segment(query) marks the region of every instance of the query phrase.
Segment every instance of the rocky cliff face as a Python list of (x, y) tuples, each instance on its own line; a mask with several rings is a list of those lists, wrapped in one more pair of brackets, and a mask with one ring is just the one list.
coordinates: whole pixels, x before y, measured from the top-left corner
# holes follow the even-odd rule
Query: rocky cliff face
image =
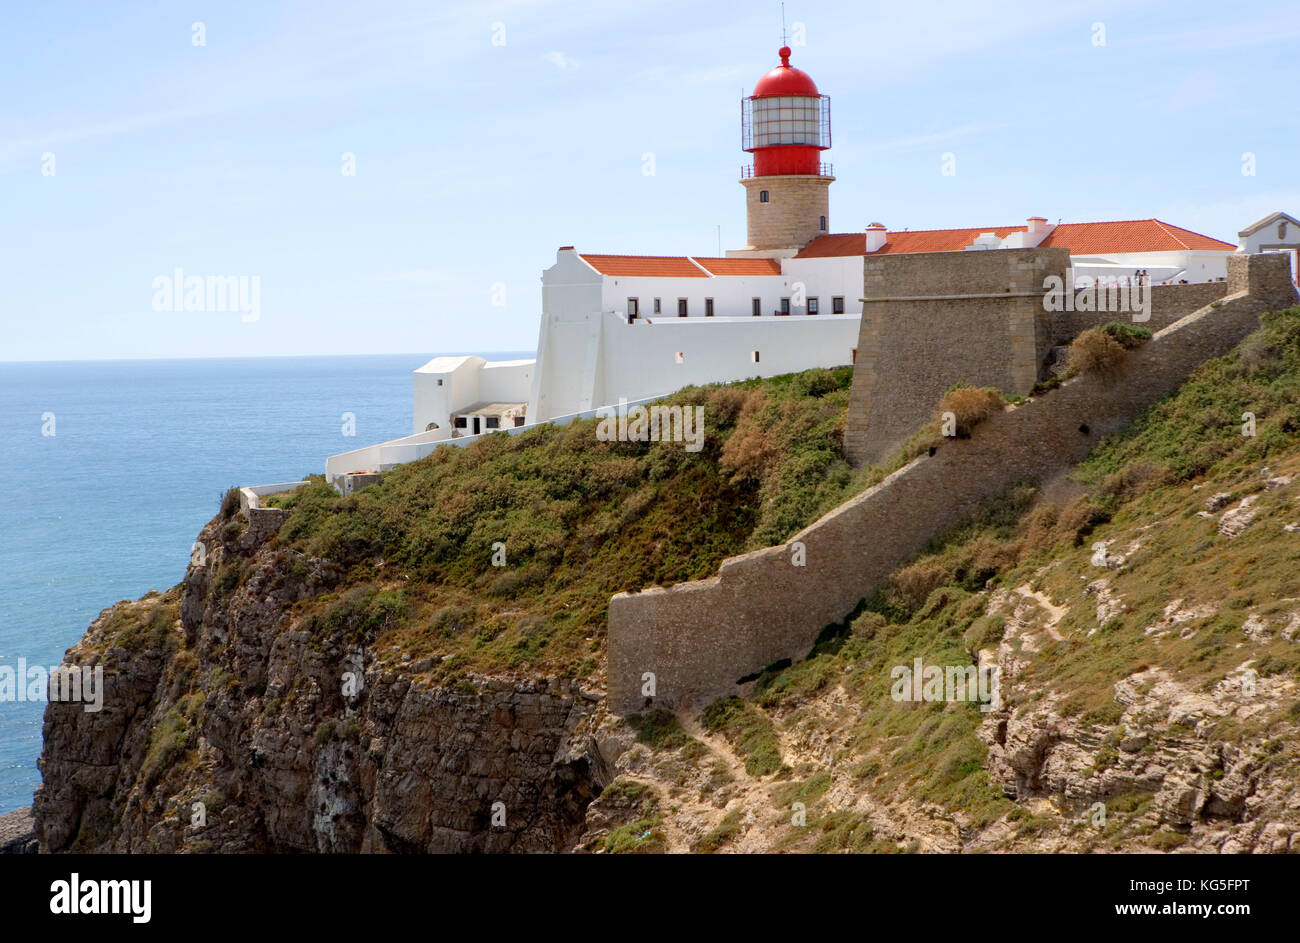
[(422, 678), (422, 664), (397, 650), (378, 655), (362, 645), (308, 631), (303, 612), (338, 580), (329, 562), (279, 550), (236, 518), (220, 516), (198, 538), (207, 551), (203, 565), (191, 566), (182, 586), (105, 610), (65, 661), (105, 667), (105, 697), (102, 711), (88, 714), (80, 705), (50, 703), (45, 717), (42, 785), (33, 807), (44, 851), (220, 852), (561, 851), (571, 846), (582, 826), (586, 806), (608, 780), (590, 734), (600, 699), (568, 680), (464, 677), (447, 687)]

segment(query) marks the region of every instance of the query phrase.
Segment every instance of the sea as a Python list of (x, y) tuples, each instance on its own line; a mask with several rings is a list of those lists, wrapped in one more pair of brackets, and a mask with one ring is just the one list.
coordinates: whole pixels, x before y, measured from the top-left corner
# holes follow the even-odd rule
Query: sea
[[(410, 434), (412, 418), (412, 371), (436, 354), (370, 356), (0, 363), (0, 443), (4, 481), (0, 489), (0, 667), (55, 666), (100, 612), (118, 601), (173, 586), (182, 579), (194, 540), (230, 486), (281, 482), (323, 472), (326, 456)], [(38, 785), (44, 702), (0, 698), (0, 815), (29, 804)], [(487, 360), (532, 357), (532, 351), (479, 352)]]

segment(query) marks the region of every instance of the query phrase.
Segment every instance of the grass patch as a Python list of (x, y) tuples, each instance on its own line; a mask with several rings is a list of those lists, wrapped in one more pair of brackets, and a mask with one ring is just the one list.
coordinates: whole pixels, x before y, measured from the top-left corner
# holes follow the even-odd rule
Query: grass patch
[(751, 704), (737, 697), (727, 697), (719, 700), (708, 706), (702, 714), (701, 722), (709, 732), (722, 734), (745, 764), (746, 772), (753, 776), (764, 776), (777, 771), (783, 764), (778, 740), (773, 723), (763, 712)]
[(694, 843), (691, 848), (694, 853), (709, 854), (715, 853), (726, 844), (740, 834), (742, 821), (744, 816), (744, 810), (738, 808), (727, 813), (719, 824)]

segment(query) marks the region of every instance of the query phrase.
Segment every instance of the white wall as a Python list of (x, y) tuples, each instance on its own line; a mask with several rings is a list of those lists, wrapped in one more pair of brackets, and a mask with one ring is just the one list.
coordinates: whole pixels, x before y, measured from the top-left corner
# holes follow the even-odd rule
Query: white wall
[(424, 433), (428, 422), (436, 422), (441, 427), (439, 431), (447, 430), (448, 418), (451, 413), (479, 401), (480, 375), (486, 360), (476, 356), (436, 358), (413, 372), (413, 433)]
[[(1292, 218), (1288, 216), (1279, 218), (1253, 232), (1239, 234), (1242, 240), (1241, 249), (1249, 253), (1274, 252), (1285, 252), (1290, 258), (1293, 282), (1300, 278), (1300, 225)], [(1282, 235), (1279, 237), (1279, 224), (1285, 224), (1282, 228)]]
[[(325, 479), (334, 485), (341, 476), (356, 472), (383, 473), (396, 466), (417, 460), (430, 454), (441, 445), (465, 447), (485, 435), (501, 434), (518, 435), (539, 424), (530, 422), (527, 426), (517, 427), (513, 426), (476, 435), (464, 436), (452, 439), (437, 438), (432, 432), (413, 435), (330, 456), (326, 460)], [(592, 418), (602, 414), (603, 410), (594, 409), (579, 413), (554, 417), (546, 421), (557, 425), (564, 425), (575, 420)], [(630, 407), (651, 402), (651, 398), (626, 403)], [(258, 486), (264, 488), (285, 488), (291, 490), (302, 482), (287, 486)]]
[[(1300, 226), (1289, 217), (1278, 219), (1249, 233), (1238, 234), (1242, 240), (1241, 249), (1248, 253), (1258, 253), (1266, 249), (1283, 248), (1300, 248)], [(1279, 223), (1285, 223), (1282, 237), (1278, 235)]]
[[(542, 312), (537, 349), (537, 362), (528, 399), (527, 415), (530, 422), (591, 407), (591, 370), (596, 354), (592, 332), (594, 320), (602, 306), (602, 276), (580, 259), (573, 249), (558, 250), (556, 264), (543, 272)], [(557, 404), (585, 403), (577, 408), (560, 408)], [(567, 364), (567, 369), (558, 369), (561, 360)]]
[(806, 295), (819, 298), (821, 314), (830, 314), (832, 310), (832, 296), (842, 296), (845, 300), (845, 314), (860, 315), (862, 310), (861, 300), (864, 287), (864, 256), (854, 256), (783, 260), (782, 264), (784, 272), (791, 283), (802, 281), (806, 287)]
[[(1226, 258), (1233, 253), (1227, 251), (1195, 250), (1163, 252), (1107, 253), (1103, 255), (1072, 258), (1071, 264), (1077, 278), (1096, 275), (1132, 274), (1131, 270), (1144, 269), (1150, 271), (1153, 284), (1159, 284), (1167, 278), (1175, 283), (1184, 279), (1192, 283), (1216, 281), (1226, 277)], [(1088, 260), (1093, 258), (1106, 260), (1104, 265), (1091, 264)], [(1118, 274), (1113, 266), (1120, 266)]]
[[(818, 316), (665, 319), (647, 323), (641, 319), (630, 325), (616, 315), (606, 315), (601, 323), (601, 361), (596, 383), (595, 405), (615, 404), (621, 396), (629, 400), (673, 392), (686, 386), (784, 374), (812, 368), (850, 364), (857, 343), (860, 318), (852, 315)], [(753, 363), (752, 352), (759, 351), (759, 363)], [(683, 355), (681, 364), (675, 357), (679, 352)]]
[(806, 296), (819, 298), (822, 313), (830, 313), (832, 296), (844, 296), (846, 313), (860, 313), (863, 282), (863, 258), (859, 256), (809, 259), (786, 259), (781, 261), (782, 275), (742, 276), (729, 275), (695, 278), (604, 276), (601, 292), (601, 310), (626, 315), (628, 297), (639, 298), (641, 317), (654, 318), (653, 301), (657, 296), (662, 302), (659, 318), (676, 317), (678, 298), (688, 299), (688, 317), (705, 317), (705, 298), (713, 298), (715, 317), (752, 317), (752, 298), (760, 297), (762, 316), (771, 316), (780, 309), (780, 298), (793, 296), (795, 282), (804, 281)]
[[(528, 408), (529, 423), (631, 399), (668, 393), (687, 385), (728, 381), (850, 363), (861, 309), (863, 257), (781, 261), (785, 273), (778, 276), (728, 276), (669, 278), (602, 276), (570, 249), (558, 252), (556, 264), (543, 273), (543, 309), (538, 344), (538, 358)], [(813, 318), (796, 312), (788, 317), (773, 317), (782, 297), (793, 297), (795, 282), (804, 281), (807, 295), (819, 298), (821, 314)], [(641, 316), (631, 326), (626, 322), (627, 297), (639, 298)], [(844, 296), (847, 314), (831, 315), (833, 296)], [(689, 300), (689, 318), (677, 318), (677, 298)], [(752, 317), (752, 297), (762, 298), (764, 316)], [(714, 298), (715, 317), (704, 318), (704, 298)], [(661, 315), (653, 316), (653, 298), (662, 298)], [(760, 351), (758, 364), (751, 359), (754, 350)]]
[(790, 295), (790, 279), (779, 275), (766, 276), (721, 276), (698, 278), (605, 277), (602, 289), (602, 309), (626, 315), (628, 297), (640, 298), (640, 317), (654, 318), (653, 301), (656, 296), (662, 299), (662, 309), (659, 318), (678, 317), (677, 305), (679, 297), (688, 299), (688, 317), (705, 317), (705, 298), (714, 298), (714, 312), (717, 317), (752, 317), (752, 298), (759, 297), (763, 300), (762, 314), (771, 315), (779, 306), (779, 298)]
[(478, 402), (525, 402), (529, 399), (536, 362), (535, 360), (486, 362), (478, 376)]

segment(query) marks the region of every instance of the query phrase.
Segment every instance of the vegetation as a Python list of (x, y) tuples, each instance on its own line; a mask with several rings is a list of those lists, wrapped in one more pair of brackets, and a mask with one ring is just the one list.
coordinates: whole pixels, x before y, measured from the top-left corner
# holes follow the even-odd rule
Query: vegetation
[(626, 824), (613, 831), (607, 836), (604, 846), (605, 853), (618, 854), (653, 854), (662, 853), (668, 849), (664, 834), (659, 828), (663, 818), (657, 815), (651, 815)]
[(741, 833), (744, 814), (744, 809), (738, 808), (727, 813), (717, 827), (708, 832), (691, 847), (694, 853), (711, 854), (716, 852)]
[(181, 757), (191, 749), (193, 738), (193, 729), (197, 724), (199, 712), (204, 702), (204, 696), (200, 693), (192, 693), (180, 699), (153, 728), (147, 753), (141, 767), (141, 779), (151, 786)]
[(1127, 351), (1140, 346), (1152, 337), (1150, 330), (1118, 322), (1110, 322), (1104, 325), (1082, 331), (1070, 344), (1068, 352), (1068, 375), (1097, 374), (1103, 376), (1110, 376), (1116, 373), (1124, 362)]
[[(886, 804), (899, 798), (949, 811), (963, 831), (1005, 818), (1022, 839), (1052, 827), (1053, 816), (1015, 805), (989, 777), (979, 704), (896, 701), (890, 696), (893, 665), (963, 665), (1007, 639), (1011, 602), (1032, 608), (1040, 597), (1059, 610), (1053, 632), (1013, 641), (1021, 680), (1004, 698), (1014, 708), (1054, 695), (1060, 715), (1094, 729), (1098, 770), (1118, 762), (1124, 735), (1114, 684), (1156, 668), (1194, 691), (1211, 692), (1248, 660), (1261, 679), (1300, 683), (1300, 649), (1280, 631), (1300, 598), (1296, 526), (1300, 524), (1295, 487), (1270, 486), (1269, 478), (1300, 474), (1300, 308), (1273, 315), (1231, 354), (1206, 364), (1176, 392), (1099, 446), (1066, 482), (1016, 486), (937, 536), (842, 625), (829, 627), (808, 658), (760, 672), (750, 698), (723, 698), (702, 711), (701, 725), (724, 739), (752, 777), (764, 777), (773, 809), (808, 806), (808, 826), (788, 828), (790, 846), (826, 852), (908, 850), (877, 836), (861, 810), (831, 808), (848, 779), (855, 793)], [(293, 616), (319, 642), (399, 646), (416, 667), (455, 687), (470, 670), (544, 670), (593, 677), (603, 653), (606, 610), (611, 593), (713, 575), (723, 557), (780, 541), (928, 446), (936, 432), (928, 425), (887, 465), (850, 471), (840, 447), (851, 372), (843, 368), (683, 391), (669, 401), (706, 406), (706, 448), (693, 455), (674, 443), (600, 442), (593, 421), (487, 437), (465, 449), (443, 448), (355, 495), (342, 498), (320, 480), (277, 500), (291, 512), (275, 543), (287, 560), (329, 560), (338, 576), (322, 594), (300, 594)], [(639, 741), (681, 765), (700, 763), (700, 796), (713, 795), (724, 808), (733, 774), (668, 711), (654, 710), (627, 719)], [(1263, 767), (1297, 762), (1292, 729), (1300, 714), (1293, 701), (1218, 720), (1198, 735), (1236, 744), (1253, 737)], [(605, 791), (636, 816), (599, 845), (612, 854), (665, 850), (669, 807), (642, 783), (620, 778)], [(205, 698), (191, 693), (156, 724), (143, 765), (150, 784), (193, 751)], [(169, 643), (180, 597), (175, 589), (113, 615), (106, 632), (119, 648)], [(1106, 842), (1137, 834), (1156, 848), (1176, 848), (1187, 836), (1141, 822), (1153, 799), (1143, 791), (1110, 800)], [(1105, 371), (1146, 339), (1141, 329), (1108, 325), (1091, 331), (1078, 367)], [(1231, 505), (1250, 497), (1259, 521), (1230, 539), (1204, 508), (1218, 494)], [(247, 559), (231, 553), (210, 574), (214, 594), (235, 592), (249, 578)], [(733, 809), (694, 848), (714, 852), (739, 836), (744, 818)], [(989, 391), (953, 389), (968, 423), (1000, 406)], [(329, 720), (314, 730), (313, 747), (359, 736), (354, 726)], [(194, 684), (214, 695), (236, 686), (232, 675), (218, 670)], [(1090, 562), (1097, 540), (1114, 546), (1119, 563), (1100, 567)], [(1093, 584), (1101, 579), (1121, 605), (1102, 616)], [(805, 760), (807, 743), (834, 759), (821, 767)], [(1247, 642), (1242, 626), (1250, 616), (1268, 630)], [(1168, 612), (1175, 601), (1185, 617), (1174, 626)], [(506, 566), (491, 565), (503, 543)]]
[(721, 733), (731, 744), (739, 756), (744, 759), (746, 772), (753, 776), (762, 776), (775, 772), (782, 767), (781, 751), (773, 723), (762, 711), (737, 697), (727, 697), (714, 702), (704, 711), (701, 720), (706, 729), (714, 733)]
[(976, 425), (1004, 409), (1006, 401), (998, 390), (990, 388), (976, 388), (964, 385), (958, 385), (949, 390), (941, 400), (939, 410), (941, 415), (951, 413), (954, 417), (956, 434), (960, 437), (968, 437)]
[[(1018, 708), (1055, 691), (1058, 713), (1095, 731), (1098, 770), (1115, 763), (1125, 735), (1114, 684), (1157, 668), (1191, 691), (1211, 691), (1249, 663), (1260, 678), (1300, 683), (1300, 649), (1283, 635), (1300, 601), (1300, 506), (1288, 475), (1300, 483), (1300, 307), (1266, 317), (1262, 328), (1227, 356), (1205, 364), (1172, 396), (1152, 407), (1122, 433), (1103, 441), (1068, 480), (1043, 488), (1018, 485), (933, 539), (918, 558), (898, 571), (845, 627), (832, 627), (808, 659), (762, 673), (751, 698), (719, 700), (704, 712), (704, 726), (724, 735), (751, 775), (766, 775), (781, 767), (780, 739), (828, 744), (838, 760), (770, 787), (774, 806), (808, 805), (808, 828), (789, 827), (779, 846), (818, 851), (898, 851), (897, 844), (878, 840), (861, 812), (821, 808), (834, 770), (852, 769), (857, 790), (884, 804), (903, 798), (948, 809), (966, 829), (1006, 817), (1019, 841), (1062, 826), (1061, 817), (1017, 806), (988, 777), (986, 744), (976, 732), (987, 717), (977, 703), (896, 701), (890, 696), (891, 668), (921, 658), (926, 665), (969, 665), (978, 651), (998, 646), (1007, 632), (1010, 602), (1031, 627), (1041, 626), (1047, 614), (1031, 596), (1040, 592), (1057, 611), (1054, 635), (1040, 630), (1033, 647), (1011, 642), (1023, 667), (1003, 701)], [(1300, 765), (1293, 734), (1300, 707), (1288, 700), (1220, 721), (1206, 736), (1231, 743), (1264, 742), (1260, 762)], [(1093, 840), (1120, 847), (1125, 840), (1167, 851), (1188, 840), (1182, 832), (1157, 829), (1148, 815), (1153, 794), (1139, 790), (1107, 800), (1108, 824)], [(1217, 531), (1218, 514), (1205, 514), (1206, 500), (1216, 494), (1220, 510), (1252, 497), (1258, 521), (1232, 538)], [(1100, 578), (1121, 605), (1102, 620), (1091, 584)], [(1096, 541), (1107, 541), (1121, 557), (1116, 567), (1091, 562)], [(1244, 644), (1246, 618), (1256, 619), (1266, 632)], [(1167, 614), (1174, 601), (1187, 615), (1172, 632)], [(1124, 341), (1101, 329), (1097, 334), (1124, 350)]]
[[(725, 557), (780, 542), (886, 474), (887, 466), (851, 470), (840, 448), (852, 370), (838, 368), (680, 391), (667, 404), (704, 406), (705, 436), (703, 451), (688, 453), (680, 442), (600, 442), (595, 420), (486, 437), (466, 448), (442, 447), (426, 459), (397, 468), (360, 493), (342, 497), (320, 479), (275, 501), (291, 512), (276, 541), (301, 559), (324, 558), (343, 574), (328, 592), (298, 604), (299, 617), (318, 640), (400, 647), (442, 680), (453, 681), (468, 671), (542, 670), (579, 677), (596, 674), (602, 656), (608, 600), (615, 593), (711, 576)], [(216, 592), (233, 592), (247, 575), (233, 559), (214, 573)]]
[(663, 709), (655, 709), (644, 715), (631, 715), (625, 720), (637, 733), (637, 741), (649, 744), (653, 749), (670, 750), (686, 745), (691, 739), (686, 733), (675, 715), (670, 711)]

